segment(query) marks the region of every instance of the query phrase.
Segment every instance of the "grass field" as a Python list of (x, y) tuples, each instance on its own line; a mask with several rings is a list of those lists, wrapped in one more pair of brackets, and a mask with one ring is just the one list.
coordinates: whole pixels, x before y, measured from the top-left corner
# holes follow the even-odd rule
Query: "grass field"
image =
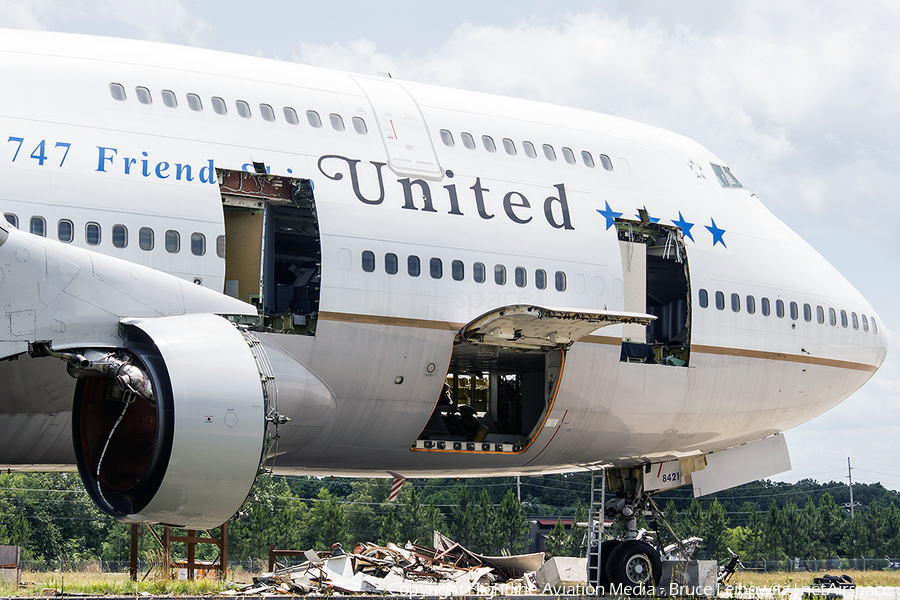
[(845, 571), (797, 572), (776, 572), (764, 573), (749, 571), (738, 571), (732, 578), (729, 583), (734, 586), (753, 587), (803, 587), (812, 585), (814, 578), (821, 577), (826, 573), (839, 576), (845, 573), (854, 579), (857, 585), (863, 587), (877, 586), (900, 587), (900, 571), (862, 571), (849, 570)]

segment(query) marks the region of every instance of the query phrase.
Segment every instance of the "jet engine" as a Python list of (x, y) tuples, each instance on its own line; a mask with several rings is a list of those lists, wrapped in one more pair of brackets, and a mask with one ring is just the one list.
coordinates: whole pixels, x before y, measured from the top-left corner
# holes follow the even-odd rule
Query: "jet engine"
[[(171, 317), (122, 320), (120, 336), (125, 340), (123, 348), (96, 348), (62, 352), (44, 351), (67, 361), (70, 374), (78, 378), (73, 409), (73, 433), (78, 469), (90, 496), (103, 511), (122, 522), (147, 522), (202, 529), (218, 526), (232, 517), (243, 504), (261, 468), (270, 442), (277, 437), (277, 428), (290, 420), (278, 413), (275, 367), (283, 372), (287, 390), (281, 403), (293, 409), (311, 404), (320, 415), (332, 416), (320, 421), (314, 435), (333, 423), (334, 399), (326, 386), (300, 364), (287, 358), (275, 347), (271, 361), (259, 340), (251, 333), (214, 314), (197, 314)], [(298, 372), (305, 384), (297, 386)]]

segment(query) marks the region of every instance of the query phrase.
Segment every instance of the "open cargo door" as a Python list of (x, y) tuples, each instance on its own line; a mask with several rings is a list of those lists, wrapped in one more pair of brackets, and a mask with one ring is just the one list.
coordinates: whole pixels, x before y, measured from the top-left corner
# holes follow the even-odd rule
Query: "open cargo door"
[(656, 317), (652, 315), (626, 312), (551, 309), (528, 305), (514, 305), (498, 308), (477, 318), (462, 328), (457, 336), (444, 386), (430, 419), (412, 446), (413, 450), (499, 453), (524, 451), (541, 430), (553, 404), (565, 359), (565, 351), (577, 340), (604, 326), (615, 324), (650, 324)]

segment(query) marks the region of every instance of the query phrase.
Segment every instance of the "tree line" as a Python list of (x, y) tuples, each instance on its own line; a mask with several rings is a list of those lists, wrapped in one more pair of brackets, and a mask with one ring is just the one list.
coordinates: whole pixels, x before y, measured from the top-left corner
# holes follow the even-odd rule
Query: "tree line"
[[(234, 560), (266, 558), (271, 543), (282, 549), (329, 549), (336, 541), (350, 548), (356, 541), (404, 543), (409, 540), (429, 547), (436, 529), (472, 550), (487, 555), (522, 552), (531, 544), (530, 519), (537, 517), (564, 517), (586, 522), (590, 488), (589, 473), (521, 477), (521, 502), (518, 495), (516, 478), (452, 479), (419, 479), (407, 481), (395, 502), (387, 501), (391, 480), (300, 477), (261, 477), (237, 516), (229, 524), (229, 557)], [(900, 495), (877, 484), (855, 484), (853, 497), (860, 503), (853, 518), (844, 506), (850, 499), (846, 484), (804, 481), (794, 484), (760, 481), (722, 492), (711, 498), (693, 499), (689, 488), (666, 491), (654, 497), (678, 538), (698, 535), (704, 538), (700, 557), (724, 559), (729, 546), (747, 559), (900, 557)], [(93, 505), (75, 473), (0, 473), (0, 544), (22, 545), (27, 559), (52, 563), (100, 559), (108, 561), (128, 560), (131, 529), (104, 516)], [(566, 528), (559, 520), (545, 543), (550, 554), (576, 556), (582, 552), (583, 529)], [(657, 533), (665, 544), (675, 540), (666, 526), (642, 519), (640, 526)], [(143, 535), (140, 542), (142, 554), (159, 552), (151, 536)], [(211, 558), (212, 548), (198, 546), (198, 558)]]

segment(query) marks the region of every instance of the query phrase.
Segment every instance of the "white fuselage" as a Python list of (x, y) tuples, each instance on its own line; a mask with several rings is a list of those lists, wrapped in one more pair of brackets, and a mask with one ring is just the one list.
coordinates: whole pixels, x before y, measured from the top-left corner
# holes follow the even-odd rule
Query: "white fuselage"
[[(835, 269), (743, 187), (723, 186), (713, 168), (725, 164), (702, 146), (669, 132), (586, 111), (215, 52), (127, 41), (6, 30), (0, 39), (4, 91), (0, 97), (0, 212), (15, 216), (22, 232), (43, 221), (49, 239), (72, 230), (71, 244), (174, 274), (220, 292), (226, 286), (226, 259), (217, 254), (217, 240), (226, 233), (217, 169), (252, 172), (259, 162), (273, 175), (312, 181), (322, 253), (316, 335), (260, 333), (327, 384), (337, 403), (325, 422), (299, 407), (281, 432), (274, 469), (287, 473), (373, 475), (477, 474), (562, 471), (602, 464), (634, 464), (716, 451), (782, 432), (828, 410), (859, 388), (882, 363), (887, 345), (874, 309)], [(510, 305), (609, 311), (629, 311), (629, 247), (618, 238), (615, 216), (638, 223), (640, 210), (682, 235), (689, 272), (690, 363), (686, 366), (621, 360), (627, 325), (607, 325), (568, 347), (558, 386), (523, 451), (503, 453), (430, 452), (410, 449), (435, 409), (460, 328), (486, 312)], [(0, 465), (66, 465), (73, 461), (68, 422), (73, 383), (58, 360), (25, 358), (0, 364)], [(153, 230), (153, 249), (141, 249), (140, 229)], [(409, 257), (419, 257), (421, 274), (409, 275)], [(385, 268), (386, 255), (399, 256), (397, 273)], [(223, 98), (228, 114), (217, 114), (213, 98)], [(111, 84), (121, 84), (126, 99), (114, 99)], [(203, 110), (192, 110), (187, 94), (197, 95)], [(540, 290), (536, 272), (545, 271), (550, 281)], [(486, 266), (484, 281), (475, 280), (476, 263)], [(497, 266), (505, 267), (505, 284), (494, 280)], [(241, 116), (236, 101), (246, 101), (250, 117)], [(149, 90), (150, 104), (140, 101), (138, 87)], [(302, 431), (309, 422), (317, 428), (313, 438)], [(534, 145), (536, 157), (527, 156), (524, 141)], [(432, 259), (440, 259), (441, 273), (432, 272)], [(375, 269), (363, 268), (369, 252)], [(291, 124), (285, 106), (299, 117)]]

